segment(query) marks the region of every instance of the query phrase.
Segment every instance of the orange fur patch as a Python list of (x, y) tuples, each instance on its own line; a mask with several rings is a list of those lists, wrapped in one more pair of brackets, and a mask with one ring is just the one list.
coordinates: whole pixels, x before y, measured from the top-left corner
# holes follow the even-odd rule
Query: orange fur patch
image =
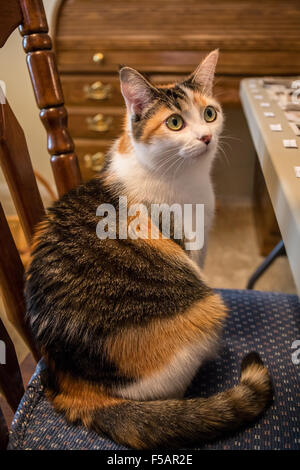
[[(144, 244), (145, 248), (148, 247), (157, 251), (165, 257), (166, 256), (172, 260), (176, 264), (184, 264), (195, 273), (195, 275), (203, 279), (202, 273), (199, 267), (193, 262), (179, 245), (169, 238), (164, 238), (160, 231), (152, 221), (150, 217), (144, 217), (138, 210), (135, 216), (128, 216), (127, 221), (127, 226), (137, 218), (139, 219), (135, 224), (137, 237), (134, 243), (139, 243)], [(152, 238), (152, 225), (155, 236)], [(128, 205), (136, 203), (129, 200)]]
[(137, 217), (139, 216), (140, 223), (138, 227), (139, 228), (138, 233), (140, 234), (144, 233), (144, 238), (140, 237), (136, 241), (140, 243), (145, 243), (156, 250), (160, 252), (165, 256), (171, 257), (174, 261), (179, 260), (182, 262), (189, 259), (186, 254), (180, 246), (175, 243), (172, 239), (167, 238), (163, 238), (163, 236), (159, 229), (154, 224), (154, 233), (157, 238), (152, 238), (152, 222), (150, 217), (144, 218), (138, 211), (136, 216), (128, 217), (127, 221), (128, 225)]
[(196, 341), (204, 340), (209, 337), (217, 337), (221, 326), (226, 316), (226, 308), (218, 295), (213, 294), (195, 303), (183, 313), (177, 315), (171, 318), (155, 320), (146, 326), (132, 326), (125, 329), (107, 339), (106, 344), (106, 351), (108, 356), (118, 367), (120, 372), (130, 377), (141, 378), (149, 375), (165, 365), (171, 360), (175, 353), (187, 345)]
[(158, 85), (158, 88), (166, 89), (175, 87), (175, 83), (170, 83), (168, 84)]
[(105, 407), (119, 404), (124, 400), (111, 397), (105, 392), (104, 387), (95, 385), (91, 383), (56, 372), (60, 393), (54, 397), (52, 396), (51, 392), (47, 392), (55, 407), (59, 411), (64, 412), (68, 420), (72, 422), (75, 422), (79, 420), (86, 426), (90, 426), (92, 418), (93, 411)]
[(206, 99), (205, 98), (202, 94), (196, 92), (195, 94), (194, 92), (194, 96), (193, 100), (195, 105), (203, 107), (206, 107), (207, 103)]
[(149, 239), (143, 241), (149, 245), (163, 254), (163, 255), (173, 259), (175, 263), (178, 261), (182, 262), (189, 261), (188, 257), (181, 247), (174, 242), (174, 241), (170, 239), (166, 239), (162, 238), (162, 234), (160, 233), (160, 239), (151, 239), (149, 234)]
[(167, 118), (170, 113), (170, 110), (165, 107), (160, 107), (153, 117), (149, 118), (145, 126), (143, 131), (143, 135), (141, 137), (141, 141), (143, 142), (147, 142), (154, 134), (158, 135), (162, 134), (159, 130), (159, 129), (161, 125)]
[(119, 141), (118, 147), (117, 149), (119, 153), (123, 155), (126, 154), (130, 153), (131, 149), (132, 151), (132, 146), (129, 135), (128, 134), (126, 130), (122, 135)]

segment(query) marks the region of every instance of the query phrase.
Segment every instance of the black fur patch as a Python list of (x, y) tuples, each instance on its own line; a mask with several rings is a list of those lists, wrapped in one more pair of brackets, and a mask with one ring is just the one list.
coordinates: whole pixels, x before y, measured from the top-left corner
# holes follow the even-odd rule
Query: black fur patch
[(134, 138), (138, 141), (142, 135), (147, 122), (158, 110), (162, 106), (166, 106), (172, 111), (176, 110), (180, 112), (182, 111), (182, 107), (179, 100), (187, 100), (187, 95), (183, 89), (180, 86), (176, 85), (174, 87), (168, 88), (157, 88), (155, 89), (157, 93), (153, 94), (153, 101), (151, 105), (145, 110), (143, 114), (139, 116), (137, 115), (133, 117), (132, 122), (132, 129)]
[(241, 365), (241, 372), (242, 372), (250, 366), (254, 364), (263, 365), (263, 362), (261, 358), (257, 352), (253, 351), (249, 353), (243, 358)]

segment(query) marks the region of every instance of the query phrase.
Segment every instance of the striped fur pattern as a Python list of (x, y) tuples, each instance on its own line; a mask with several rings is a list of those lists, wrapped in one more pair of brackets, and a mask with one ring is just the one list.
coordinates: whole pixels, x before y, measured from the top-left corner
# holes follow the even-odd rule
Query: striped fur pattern
[[(185, 445), (204, 439), (211, 439), (252, 420), (263, 411), (271, 397), (271, 385), (268, 373), (256, 353), (248, 355), (242, 364), (241, 381), (232, 389), (209, 398), (183, 399), (184, 392), (202, 363), (216, 354), (219, 339), (227, 312), (222, 300), (208, 287), (198, 266), (177, 242), (160, 236), (156, 239), (120, 239), (117, 232), (115, 239), (99, 239), (96, 235), (96, 227), (99, 220), (95, 210), (102, 203), (115, 205), (118, 220), (118, 196), (127, 196), (128, 201), (150, 203), (146, 188), (143, 194), (136, 191), (117, 164), (122, 153), (122, 165), (137, 168), (138, 160), (133, 163), (131, 152), (134, 145), (140, 143), (150, 131), (154, 119), (161, 119), (166, 109), (183, 109), (191, 93), (195, 93), (195, 100), (200, 107), (203, 99), (201, 89), (209, 96), (208, 73), (200, 69), (188, 79), (185, 83), (168, 88), (156, 88), (147, 82), (141, 98), (137, 89), (133, 96), (125, 89), (127, 105), (138, 117), (132, 120), (132, 131), (125, 132), (112, 150), (110, 162), (99, 177), (70, 191), (50, 208), (46, 217), (38, 227), (33, 241), (31, 263), (27, 273), (26, 294), (28, 318), (34, 335), (48, 365), (45, 381), (48, 396), (57, 411), (62, 412), (70, 422), (79, 423), (128, 446), (139, 449)], [(151, 220), (143, 218), (139, 230), (151, 231)]]

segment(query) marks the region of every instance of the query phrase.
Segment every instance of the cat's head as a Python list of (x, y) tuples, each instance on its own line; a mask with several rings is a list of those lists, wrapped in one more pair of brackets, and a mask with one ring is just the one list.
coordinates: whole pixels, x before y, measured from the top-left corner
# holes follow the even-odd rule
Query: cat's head
[(122, 67), (120, 71), (121, 89), (127, 108), (127, 127), (135, 153), (142, 164), (151, 169), (159, 169), (163, 170), (177, 166), (176, 159), (183, 159), (188, 164), (200, 159), (212, 160), (216, 152), (219, 136), (222, 130), (223, 120), (223, 114), (220, 104), (212, 97), (213, 80), (218, 57), (218, 49), (210, 53), (187, 79), (180, 82), (166, 86), (155, 86), (146, 78), (134, 69), (127, 67)]

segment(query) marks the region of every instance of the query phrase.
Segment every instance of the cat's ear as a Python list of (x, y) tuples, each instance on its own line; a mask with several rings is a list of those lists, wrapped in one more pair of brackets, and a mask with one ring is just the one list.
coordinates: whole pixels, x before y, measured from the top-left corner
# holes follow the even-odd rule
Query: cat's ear
[(215, 49), (206, 56), (189, 78), (189, 81), (199, 84), (202, 88), (202, 92), (208, 95), (212, 94), (213, 83), (215, 72), (216, 67), (219, 55), (219, 50)]
[(129, 67), (122, 67), (119, 72), (120, 73), (121, 91), (125, 101), (128, 110), (131, 115), (141, 115), (143, 111), (151, 102), (155, 96), (155, 89), (149, 81), (138, 72), (136, 70)]

